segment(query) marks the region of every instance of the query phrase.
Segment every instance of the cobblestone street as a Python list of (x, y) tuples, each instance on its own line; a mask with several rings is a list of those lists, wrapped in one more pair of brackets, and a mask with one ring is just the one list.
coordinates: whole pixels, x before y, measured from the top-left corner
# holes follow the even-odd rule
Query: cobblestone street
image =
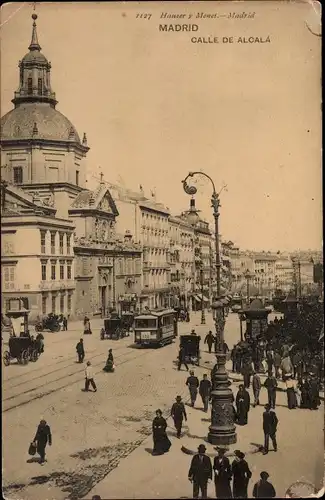
[[(189, 409), (189, 418), (182, 441), (174, 440), (174, 431), (169, 419), (169, 433), (173, 441), (172, 451), (164, 457), (153, 457), (147, 452), (152, 445), (151, 424), (155, 409), (169, 409), (177, 394), (182, 394), (186, 401), (187, 395), (184, 384), (187, 375), (185, 371), (178, 372), (175, 365), (178, 343), (155, 350), (132, 348), (132, 337), (115, 342), (99, 340), (100, 320), (94, 320), (94, 336), (85, 337), (86, 360), (91, 359), (98, 388), (98, 393), (83, 393), (84, 367), (76, 363), (75, 345), (80, 335), (78, 329), (53, 335), (49, 333), (46, 338), (46, 350), (37, 363), (23, 367), (13, 365), (3, 370), (3, 403), (4, 465), (3, 470), (5, 494), (12, 499), (76, 499), (98, 493), (104, 498), (173, 498), (191, 495), (191, 485), (186, 481), (190, 457), (181, 452), (181, 445), (191, 443), (195, 448), (210, 424), (202, 422), (200, 411)], [(255, 453), (251, 443), (261, 444), (261, 407), (251, 411), (249, 425), (238, 429), (238, 446), (253, 450), (248, 458), (252, 468), (254, 481), (262, 467), (269, 470), (280, 497), (294, 480), (307, 478), (315, 484), (321, 482), (323, 471), (322, 461), (323, 445), (320, 439), (323, 423), (323, 407), (318, 412), (298, 411), (293, 414), (287, 411), (285, 393), (280, 392), (277, 411), (281, 425), (279, 433), (279, 452), (265, 457)], [(53, 435), (53, 445), (47, 449), (48, 462), (42, 468), (28, 456), (27, 449), (42, 416), (49, 422)], [(226, 340), (230, 347), (238, 338), (239, 331), (237, 315), (230, 314), (226, 326)], [(202, 337), (208, 330), (211, 319), (209, 314), (205, 326), (200, 326), (200, 314), (193, 315), (191, 324), (179, 323), (180, 333), (188, 332), (193, 325)], [(101, 372), (109, 346), (113, 348), (117, 368), (114, 374)], [(201, 346), (202, 353), (201, 366), (195, 370), (198, 376), (213, 366), (214, 356), (206, 353), (202, 338)], [(235, 380), (233, 388), (235, 393), (239, 377), (230, 375)], [(301, 454), (301, 450), (309, 447), (312, 453)], [(164, 474), (157, 474), (160, 467), (164, 470)], [(130, 477), (130, 482), (125, 481), (126, 476)], [(295, 417), (295, 427), (291, 425)], [(285, 465), (286, 475), (282, 474)]]

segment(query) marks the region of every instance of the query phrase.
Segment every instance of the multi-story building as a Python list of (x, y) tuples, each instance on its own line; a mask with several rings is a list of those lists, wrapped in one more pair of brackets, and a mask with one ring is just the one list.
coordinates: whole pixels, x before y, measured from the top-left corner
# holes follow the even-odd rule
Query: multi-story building
[(254, 262), (254, 285), (258, 290), (257, 295), (263, 296), (272, 297), (275, 287), (275, 274), (276, 276), (275, 266), (277, 259), (277, 255), (270, 252), (252, 252), (251, 257)]
[(292, 290), (293, 284), (293, 276), (294, 270), (292, 261), (289, 254), (277, 253), (277, 259), (275, 263), (275, 276), (274, 289), (278, 289), (283, 291), (287, 293)]
[(171, 293), (170, 261), (169, 254), (170, 247), (169, 238), (169, 218), (170, 212), (163, 204), (156, 202), (154, 195), (150, 199), (146, 197), (141, 189), (138, 193), (110, 184), (110, 189), (119, 213), (116, 228), (119, 233), (128, 229), (134, 237), (134, 241), (140, 244), (143, 250), (142, 259), (142, 275), (140, 301), (140, 308), (148, 307), (151, 308), (170, 306), (172, 300)]
[(192, 296), (194, 283), (193, 276), (195, 267), (194, 260), (194, 228), (188, 223), (184, 217), (169, 216), (170, 248), (169, 255), (171, 270), (171, 291), (173, 295), (173, 305), (188, 307), (190, 306), (190, 297)]
[(9, 299), (18, 296), (23, 299), (26, 309), (30, 310), (30, 319), (35, 320), (37, 316), (51, 312), (69, 315), (73, 312), (73, 293), (75, 288), (74, 273), (73, 236), (74, 226), (72, 221), (56, 217), (56, 209), (48, 206), (14, 186), (2, 182), (1, 187), (1, 263), (2, 285), (2, 311), (6, 312)]

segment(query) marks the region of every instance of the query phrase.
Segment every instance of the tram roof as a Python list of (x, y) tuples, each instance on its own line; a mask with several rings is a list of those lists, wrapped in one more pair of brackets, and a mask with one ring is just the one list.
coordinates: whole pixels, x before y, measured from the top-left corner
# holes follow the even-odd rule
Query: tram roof
[(148, 314), (143, 313), (135, 317), (134, 319), (155, 319), (158, 317), (160, 317), (169, 314), (175, 314), (175, 310), (173, 309), (163, 309), (165, 310), (152, 311), (148, 312)]

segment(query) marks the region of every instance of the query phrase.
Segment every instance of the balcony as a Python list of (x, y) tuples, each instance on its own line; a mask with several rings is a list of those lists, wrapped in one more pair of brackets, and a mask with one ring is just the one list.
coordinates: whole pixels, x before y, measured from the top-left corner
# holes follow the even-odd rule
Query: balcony
[(75, 288), (75, 280), (70, 280), (66, 279), (66, 280), (41, 281), (39, 285), (39, 289), (42, 291), (55, 291), (66, 290)]

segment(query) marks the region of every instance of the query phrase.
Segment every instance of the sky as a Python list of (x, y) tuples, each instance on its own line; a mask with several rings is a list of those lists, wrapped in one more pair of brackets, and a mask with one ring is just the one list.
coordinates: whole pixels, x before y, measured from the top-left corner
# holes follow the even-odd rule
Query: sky
[[(227, 16), (231, 13), (254, 13), (253, 18), (229, 18), (195, 19), (196, 13), (203, 11), (202, 4), (153, 4), (49, 3), (36, 5), (38, 38), (44, 54), (52, 64), (51, 81), (59, 103), (56, 108), (67, 116), (81, 135), (86, 132), (90, 149), (87, 158), (89, 188), (95, 187), (101, 170), (105, 180), (138, 190), (141, 183), (147, 196), (154, 190), (157, 198), (176, 215), (189, 207), (189, 196), (183, 191), (181, 182), (190, 171), (204, 171), (213, 178), (217, 191), (221, 191), (220, 230), (223, 239), (234, 241), (242, 249), (271, 250), (320, 249), (322, 238), (321, 146), (321, 74), (320, 57), (321, 39), (305, 27), (313, 9), (309, 3), (252, 2), (238, 3), (206, 2), (204, 13)], [(1, 10), (1, 116), (12, 108), (11, 98), (18, 85), (18, 62), (28, 51), (31, 36), (33, 4), (5, 4)], [(196, 205), (202, 217), (212, 223), (211, 190), (210, 182), (197, 177)], [(160, 32), (158, 24), (197, 24), (198, 32)], [(161, 13), (193, 14), (193, 19), (180, 21), (161, 19)], [(266, 39), (269, 35), (271, 43), (238, 43), (238, 37), (250, 37)], [(192, 37), (218, 37), (220, 43), (191, 43)], [(223, 37), (233, 37), (233, 43), (222, 43)], [(150, 18), (136, 18), (137, 14), (151, 14)]]

